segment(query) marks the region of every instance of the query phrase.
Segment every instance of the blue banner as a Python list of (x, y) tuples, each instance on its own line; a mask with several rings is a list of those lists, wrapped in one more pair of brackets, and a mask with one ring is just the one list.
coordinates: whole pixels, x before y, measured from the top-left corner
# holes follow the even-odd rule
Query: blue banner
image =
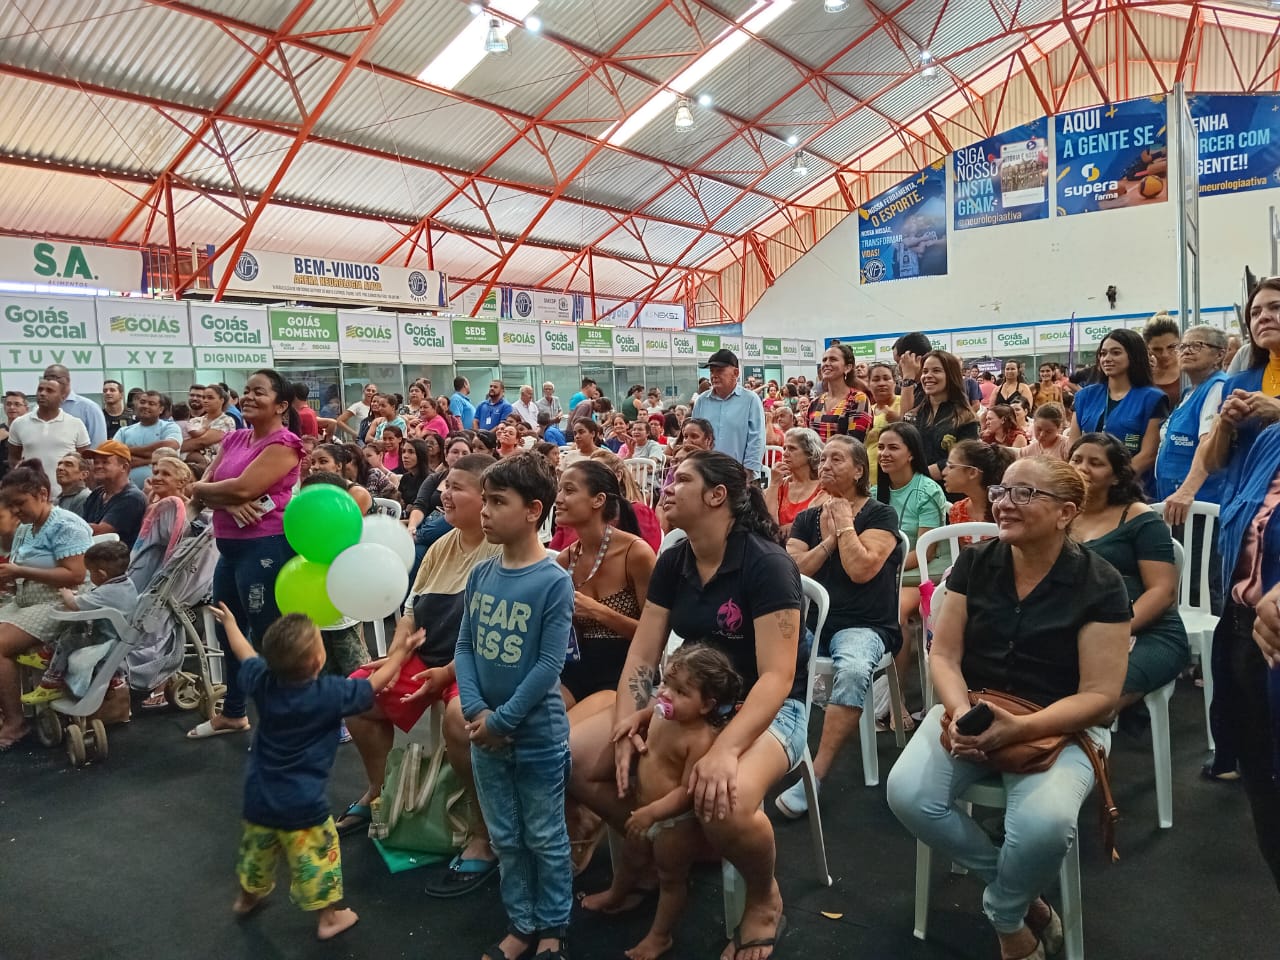
[(1055, 117), (1057, 178), (1057, 214), (1063, 216), (1163, 202), (1168, 199), (1167, 173), (1168, 161), (1166, 98), (1162, 95), (1072, 111)]
[(1049, 214), (1048, 197), (1048, 167), (1047, 118), (1041, 118), (956, 151), (952, 155), (954, 229), (959, 230), (1047, 218)]
[(924, 276), (938, 276), (947, 274), (947, 217), (945, 191), (945, 161), (941, 160), (878, 196), (859, 208), (859, 233), (860, 277), (862, 284)]
[(1253, 190), (1280, 185), (1280, 93), (1253, 95), (1199, 95), (1187, 97), (1198, 136), (1198, 162), (1199, 192), (1201, 196)]

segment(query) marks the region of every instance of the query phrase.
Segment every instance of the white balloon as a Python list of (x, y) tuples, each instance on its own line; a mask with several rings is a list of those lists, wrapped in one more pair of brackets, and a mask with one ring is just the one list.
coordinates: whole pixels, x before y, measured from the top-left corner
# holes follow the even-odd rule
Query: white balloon
[(402, 559), (390, 548), (378, 543), (359, 543), (339, 553), (330, 566), (325, 581), (330, 600), (345, 616), (361, 621), (375, 621), (396, 612), (408, 592), (408, 574)]
[(389, 548), (401, 559), (406, 569), (412, 571), (415, 554), (415, 545), (405, 526), (398, 521), (384, 514), (365, 516), (363, 520), (363, 531), (359, 542), (380, 544)]

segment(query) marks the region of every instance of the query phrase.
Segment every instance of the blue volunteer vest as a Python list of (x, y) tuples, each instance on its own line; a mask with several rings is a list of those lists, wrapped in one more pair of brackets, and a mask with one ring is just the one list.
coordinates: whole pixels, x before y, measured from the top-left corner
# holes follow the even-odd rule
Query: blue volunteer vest
[(1106, 432), (1120, 440), (1133, 455), (1139, 451), (1148, 425), (1158, 404), (1165, 396), (1162, 390), (1152, 387), (1132, 387), (1107, 416), (1106, 409), (1109, 396), (1106, 382), (1087, 386), (1076, 395), (1074, 406), (1077, 421), (1082, 432)]
[[(1199, 441), (1200, 414), (1208, 394), (1216, 384), (1225, 383), (1227, 375), (1219, 370), (1198, 386), (1170, 415), (1167, 421), (1166, 432), (1158, 453), (1155, 470), (1157, 499), (1163, 500), (1175, 492), (1188, 475)], [(1219, 503), (1225, 476), (1225, 471), (1217, 471), (1208, 477), (1196, 495), (1197, 500)]]

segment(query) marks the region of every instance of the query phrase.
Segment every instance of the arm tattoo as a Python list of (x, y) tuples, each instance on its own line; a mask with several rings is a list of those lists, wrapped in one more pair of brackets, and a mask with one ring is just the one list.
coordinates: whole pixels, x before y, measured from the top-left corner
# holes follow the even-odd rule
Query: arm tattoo
[(655, 689), (655, 673), (653, 668), (647, 665), (641, 665), (633, 676), (629, 678), (628, 685), (638, 710), (642, 709), (648, 705), (653, 697)]
[(800, 620), (799, 611), (793, 610), (781, 610), (776, 615), (776, 621), (779, 627), (779, 631), (783, 638), (790, 636), (799, 638), (799, 622)]

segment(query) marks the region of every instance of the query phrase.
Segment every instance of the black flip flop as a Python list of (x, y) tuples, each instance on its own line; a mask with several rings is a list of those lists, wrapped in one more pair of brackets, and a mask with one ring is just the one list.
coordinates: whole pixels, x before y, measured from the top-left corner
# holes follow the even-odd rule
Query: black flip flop
[(768, 960), (773, 960), (776, 954), (776, 949), (785, 935), (787, 927), (787, 920), (784, 913), (779, 916), (773, 937), (758, 938), (744, 943), (740, 939), (741, 924), (735, 931), (733, 938), (735, 960), (742, 950), (762, 947), (771, 949)]
[(497, 859), (490, 861), (470, 859), (464, 860), (459, 853), (450, 863), (445, 870), (429, 880), (424, 889), (427, 895), (438, 898), (452, 898), (467, 895), (482, 886), (499, 871)]

